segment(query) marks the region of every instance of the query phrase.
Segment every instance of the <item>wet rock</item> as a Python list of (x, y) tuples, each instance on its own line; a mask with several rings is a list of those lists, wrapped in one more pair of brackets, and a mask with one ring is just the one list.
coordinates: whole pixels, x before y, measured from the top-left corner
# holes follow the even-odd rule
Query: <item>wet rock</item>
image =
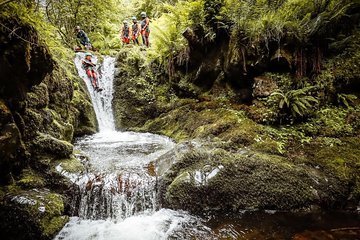
[(1, 196), (0, 211), (0, 223), (1, 221), (0, 229), (5, 240), (6, 239), (37, 239), (41, 240), (46, 239), (52, 239), (53, 235), (59, 231), (65, 224), (68, 220), (68, 217), (63, 216), (64, 206), (62, 198), (60, 195), (52, 193), (45, 189), (34, 189), (26, 191), (12, 188), (7, 190), (6, 195)]
[(254, 98), (264, 98), (270, 96), (278, 87), (275, 81), (270, 78), (266, 77), (255, 77), (254, 79), (253, 92), (253, 94), (252, 92)]
[(0, 182), (6, 181), (10, 175), (8, 174), (12, 171), (17, 171), (23, 165), (26, 158), (25, 153), (25, 147), (21, 137), (21, 134), (17, 126), (14, 121), (10, 110), (0, 98)]
[(65, 158), (69, 157), (72, 154), (73, 150), (73, 145), (66, 141), (63, 141), (50, 136), (51, 135), (40, 134), (32, 143), (32, 145), (35, 149), (41, 153), (50, 154), (58, 158), (58, 159)]
[(27, 94), (27, 97), (28, 107), (33, 108), (44, 108), (48, 106), (49, 102), (49, 94), (48, 92), (47, 85), (43, 83), (42, 83), (37, 86), (35, 86), (31, 89), (33, 90)]

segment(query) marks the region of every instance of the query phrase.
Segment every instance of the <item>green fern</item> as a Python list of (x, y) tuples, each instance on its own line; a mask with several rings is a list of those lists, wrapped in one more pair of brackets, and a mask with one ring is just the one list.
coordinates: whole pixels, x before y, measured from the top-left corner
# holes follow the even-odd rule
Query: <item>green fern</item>
[(354, 102), (358, 99), (357, 96), (350, 94), (337, 94), (337, 101), (339, 105), (343, 105), (344, 106), (347, 108), (351, 107), (352, 104), (354, 104)]
[(286, 118), (288, 113), (292, 119), (296, 119), (296, 118), (305, 116), (314, 105), (318, 104), (318, 100), (314, 97), (309, 94), (315, 87), (307, 87), (301, 89), (291, 90), (285, 93), (280, 91), (275, 92), (270, 95), (268, 102), (274, 105), (278, 110), (280, 114)]

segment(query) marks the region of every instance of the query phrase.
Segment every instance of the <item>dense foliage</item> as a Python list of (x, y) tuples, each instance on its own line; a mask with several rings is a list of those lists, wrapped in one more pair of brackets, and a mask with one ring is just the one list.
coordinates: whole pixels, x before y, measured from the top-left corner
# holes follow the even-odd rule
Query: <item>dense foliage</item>
[[(229, 45), (234, 56), (241, 60), (241, 67), (246, 73), (251, 68), (258, 69), (250, 74), (256, 76), (264, 75), (276, 82), (278, 89), (270, 96), (262, 100), (268, 111), (274, 112), (263, 122), (278, 123), (302, 121), (314, 115), (315, 111), (329, 106), (351, 108), (357, 103), (357, 93), (353, 87), (360, 75), (359, 68), (359, 16), (360, 0), (313, 0), (309, 1), (295, 0), (193, 0), (189, 1), (179, 0), (141, 0), (127, 1), (123, 0), (87, 1), (76, 0), (56, 1), (52, 0), (40, 1), (21, 0), (3, 4), (2, 17), (19, 16), (23, 21), (33, 23), (64, 70), (72, 61), (70, 51), (76, 44), (74, 27), (79, 24), (88, 34), (94, 46), (101, 52), (106, 54), (115, 53), (123, 46), (119, 38), (119, 31), (123, 20), (130, 20), (133, 15), (140, 19), (140, 12), (146, 11), (151, 19), (151, 48), (147, 50), (146, 55), (138, 49), (131, 51), (133, 58), (145, 58), (145, 64), (156, 63), (170, 78), (175, 74), (176, 68), (187, 68), (190, 56), (189, 42), (183, 35), (190, 28), (196, 35), (204, 52), (211, 48), (217, 48), (222, 45)], [(263, 68), (264, 63), (280, 58), (286, 63), (278, 69), (269, 67)], [(9, 28), (9, 33), (17, 34), (15, 30)]]

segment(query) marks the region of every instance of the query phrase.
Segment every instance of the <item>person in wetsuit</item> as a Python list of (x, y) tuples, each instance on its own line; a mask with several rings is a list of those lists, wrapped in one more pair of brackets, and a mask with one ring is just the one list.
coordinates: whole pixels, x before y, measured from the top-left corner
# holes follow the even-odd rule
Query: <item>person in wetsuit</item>
[(139, 41), (138, 39), (140, 35), (141, 31), (141, 26), (138, 22), (136, 17), (134, 17), (136, 16), (132, 17), (132, 23), (133, 21), (132, 30), (132, 39), (134, 43), (134, 44), (139, 45)]
[(128, 23), (129, 22), (125, 21), (123, 23), (123, 27), (121, 33), (121, 38), (123, 43), (125, 44), (129, 44), (130, 42), (131, 37), (132, 33), (130, 32), (132, 32), (131, 28)]
[(75, 30), (76, 36), (80, 44), (84, 46), (87, 50), (90, 50), (92, 48), (89, 37), (87, 35), (80, 27), (81, 26), (76, 26)]
[(91, 59), (92, 59), (92, 54), (90, 53), (85, 53), (85, 58), (82, 62), (82, 67), (86, 72), (86, 73), (90, 80), (94, 90), (95, 91), (99, 92), (103, 90), (98, 86), (98, 79), (97, 74), (95, 69), (96, 65), (96, 64), (93, 63)]
[(145, 12), (142, 12), (141, 15), (142, 20), (141, 23), (141, 33), (144, 46), (145, 44), (148, 48), (150, 45), (149, 38), (150, 34), (150, 30), (149, 23), (150, 25), (150, 20)]

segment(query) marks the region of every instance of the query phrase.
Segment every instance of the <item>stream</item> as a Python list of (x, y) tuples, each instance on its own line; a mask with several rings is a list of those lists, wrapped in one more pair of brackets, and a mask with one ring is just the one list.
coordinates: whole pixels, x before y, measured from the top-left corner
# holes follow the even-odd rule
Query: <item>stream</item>
[(70, 220), (54, 240), (146, 240), (177, 239), (292, 239), (296, 240), (313, 239), (360, 239), (360, 215), (350, 213), (334, 213), (330, 214), (318, 213), (293, 213), (266, 211), (262, 212), (244, 212), (235, 217), (209, 217), (205, 219), (191, 215), (184, 211), (176, 211), (162, 208), (157, 199), (157, 176), (154, 164), (157, 159), (173, 149), (176, 145), (172, 140), (166, 137), (147, 133), (121, 132), (115, 130), (114, 118), (112, 110), (113, 77), (115, 69), (115, 58), (105, 57), (102, 65), (99, 69), (101, 73), (98, 84), (105, 90), (100, 93), (94, 92), (81, 65), (84, 53), (77, 53), (75, 61), (80, 77), (85, 80), (93, 103), (99, 125), (99, 133), (79, 139), (75, 143), (76, 152), (82, 152), (77, 157), (86, 164), (86, 171), (80, 175), (68, 173), (62, 169), (61, 165), (57, 166), (57, 170), (79, 187), (79, 195), (74, 200), (74, 213)]

